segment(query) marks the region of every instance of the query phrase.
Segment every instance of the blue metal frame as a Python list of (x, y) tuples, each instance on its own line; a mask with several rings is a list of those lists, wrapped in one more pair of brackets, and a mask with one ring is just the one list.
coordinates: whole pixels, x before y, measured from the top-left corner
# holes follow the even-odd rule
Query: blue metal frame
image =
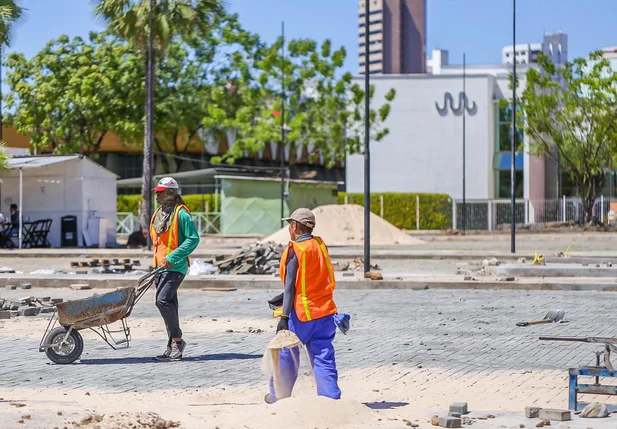
[[(583, 367), (581, 368), (573, 368), (569, 370), (569, 409), (575, 411), (582, 411), (588, 403), (578, 401), (578, 394), (589, 394), (613, 396), (617, 396), (617, 386), (605, 385), (600, 385), (598, 381), (598, 377), (608, 377), (617, 378), (617, 371), (599, 367)], [(580, 384), (578, 378), (579, 376), (596, 377), (596, 384)], [(605, 404), (611, 412), (617, 411), (617, 405)]]

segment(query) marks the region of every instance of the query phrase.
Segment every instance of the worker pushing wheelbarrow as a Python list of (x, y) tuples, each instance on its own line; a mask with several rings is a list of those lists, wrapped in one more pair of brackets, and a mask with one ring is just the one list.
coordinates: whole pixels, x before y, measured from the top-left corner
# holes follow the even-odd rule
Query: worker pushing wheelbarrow
[[(58, 303), (40, 343), (39, 351), (44, 352), (51, 361), (57, 364), (70, 364), (79, 359), (83, 351), (84, 343), (79, 330), (90, 329), (98, 335), (115, 350), (120, 346), (128, 347), (131, 339), (129, 326), (127, 320), (135, 306), (154, 282), (155, 275), (162, 269), (160, 268), (152, 271), (139, 279), (138, 286), (122, 288), (100, 295), (96, 294), (87, 298)], [(111, 330), (109, 325), (121, 320), (121, 329)], [(122, 334), (120, 339), (114, 338), (113, 334)]]
[[(90, 328), (113, 348), (122, 345), (128, 347), (130, 340), (130, 330), (126, 321), (134, 306), (153, 283), (157, 285), (156, 304), (165, 323), (168, 337), (166, 350), (155, 358), (160, 361), (181, 361), (186, 344), (182, 337), (179, 321), (177, 292), (188, 270), (190, 262), (189, 256), (199, 244), (200, 238), (187, 206), (180, 195), (178, 182), (169, 176), (161, 179), (152, 191), (156, 193), (156, 200), (159, 205), (151, 219), (150, 234), (154, 249), (153, 266), (157, 269), (141, 278), (137, 287), (122, 288), (112, 292), (80, 300), (70, 301), (57, 305), (57, 309), (51, 319), (39, 348), (43, 352), (55, 363), (64, 364), (72, 363), (79, 358), (83, 350), (83, 340), (78, 331)], [(108, 325), (121, 320), (122, 329), (114, 331), (110, 330)], [(116, 341), (112, 334), (123, 334), (121, 339)]]

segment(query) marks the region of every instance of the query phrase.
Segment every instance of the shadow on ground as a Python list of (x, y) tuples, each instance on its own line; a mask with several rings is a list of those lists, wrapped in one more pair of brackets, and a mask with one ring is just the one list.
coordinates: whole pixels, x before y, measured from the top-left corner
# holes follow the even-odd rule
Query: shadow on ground
[(376, 410), (388, 410), (403, 407), (409, 405), (409, 403), (407, 402), (396, 402), (385, 401), (381, 402), (375, 402), (365, 403), (363, 404), (370, 408)]
[(159, 364), (185, 362), (218, 361), (238, 360), (261, 359), (263, 355), (257, 354), (225, 353), (218, 354), (210, 354), (197, 356), (187, 357), (177, 362), (169, 362), (157, 360), (150, 356), (146, 357), (115, 358), (97, 359), (82, 359), (78, 364), (85, 365), (115, 365), (138, 364)]

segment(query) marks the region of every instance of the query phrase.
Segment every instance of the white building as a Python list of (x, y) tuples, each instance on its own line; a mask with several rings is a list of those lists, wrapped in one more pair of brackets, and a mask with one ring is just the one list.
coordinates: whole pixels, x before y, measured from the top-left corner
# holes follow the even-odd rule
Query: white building
[[(77, 155), (67, 156), (17, 156), (9, 160), (9, 170), (0, 172), (0, 210), (7, 219), (11, 204), (17, 204), (21, 213), (25, 231), (36, 221), (48, 219), (52, 221), (47, 239), (52, 247), (60, 247), (62, 243), (62, 218), (68, 216), (76, 216), (76, 234), (64, 238), (74, 239), (78, 247), (87, 246), (101, 246), (116, 243), (116, 216), (117, 208), (116, 193), (116, 175), (88, 158)], [(21, 234), (26, 239), (27, 232)]]
[(502, 50), (502, 63), (512, 65), (515, 59), (517, 64), (524, 64), (537, 63), (539, 54), (542, 53), (543, 43), (535, 43), (531, 44), (516, 44), (516, 50), (513, 49), (512, 45), (504, 47)]
[[(463, 197), (463, 109), (466, 117), (466, 198), (468, 202), (482, 203), (486, 208), (488, 201), (510, 199), (511, 152), (510, 81), (508, 74), (471, 73), (466, 79), (466, 98), (463, 92), (462, 74), (444, 73), (440, 75), (401, 75), (375, 76), (371, 78), (375, 89), (374, 101), (377, 108), (384, 101), (384, 95), (393, 87), (397, 92), (388, 118), (385, 123), (390, 133), (380, 142), (371, 142), (371, 193), (395, 192), (402, 193), (445, 193), (460, 203)], [(542, 220), (533, 207), (542, 207), (546, 198), (557, 198), (558, 182), (558, 170), (554, 162), (548, 158), (535, 158), (529, 154), (527, 137), (517, 128), (518, 142), (522, 138), (526, 149), (515, 156), (516, 196), (519, 202), (517, 218), (519, 222)], [(346, 191), (352, 193), (364, 193), (364, 160), (362, 155), (352, 155), (346, 159)], [(486, 215), (492, 227), (507, 220), (510, 212), (507, 205), (490, 202)], [(525, 74), (519, 75), (519, 95), (525, 85)]]
[[(509, 79), (486, 74), (467, 76), (466, 87), (467, 101), (464, 96), (461, 75), (414, 75), (376, 76), (371, 79), (376, 90), (374, 100), (380, 103), (387, 91), (394, 87), (397, 93), (385, 126), (391, 131), (385, 139), (371, 144), (371, 192), (413, 192), (446, 194), (458, 200), (462, 198), (463, 138), (463, 109), (466, 109), (466, 197), (472, 200), (489, 200), (509, 197), (510, 193), (511, 138), (510, 109), (499, 106), (499, 100), (510, 99)], [(515, 159), (520, 197), (538, 199), (545, 199), (545, 163), (543, 159), (536, 159), (525, 153), (519, 153)], [(347, 192), (363, 192), (363, 155), (348, 156), (346, 180)]]
[(550, 61), (558, 65), (566, 64), (568, 57), (568, 36), (564, 33), (558, 32), (553, 34), (549, 33), (545, 34), (542, 43), (517, 44), (515, 50), (512, 45), (507, 46), (502, 49), (502, 63), (512, 65), (516, 59), (516, 64), (530, 64), (537, 63), (539, 54), (544, 53), (549, 57)]

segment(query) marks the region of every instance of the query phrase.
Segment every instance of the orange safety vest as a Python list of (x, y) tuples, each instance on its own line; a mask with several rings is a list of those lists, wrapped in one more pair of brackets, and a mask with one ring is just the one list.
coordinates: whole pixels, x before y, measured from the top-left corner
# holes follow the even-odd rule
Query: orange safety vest
[[(175, 208), (170, 225), (167, 231), (164, 232), (159, 235), (154, 229), (153, 224), (156, 213), (152, 216), (150, 228), (150, 234), (154, 248), (153, 267), (160, 267), (164, 265), (168, 255), (179, 246), (179, 239), (178, 214), (181, 209), (185, 209), (190, 215), (190, 210), (184, 205), (179, 205)], [(188, 259), (189, 264), (190, 266), (190, 259)]]
[(334, 273), (326, 246), (320, 237), (313, 237), (312, 239), (300, 242), (290, 242), (282, 256), (280, 266), (280, 278), (285, 284), (286, 266), (289, 250), (292, 246), (299, 264), (296, 279), (296, 294), (294, 302), (294, 309), (299, 320), (305, 322), (329, 316), (337, 313), (337, 308), (333, 300), (333, 293), (336, 284)]

